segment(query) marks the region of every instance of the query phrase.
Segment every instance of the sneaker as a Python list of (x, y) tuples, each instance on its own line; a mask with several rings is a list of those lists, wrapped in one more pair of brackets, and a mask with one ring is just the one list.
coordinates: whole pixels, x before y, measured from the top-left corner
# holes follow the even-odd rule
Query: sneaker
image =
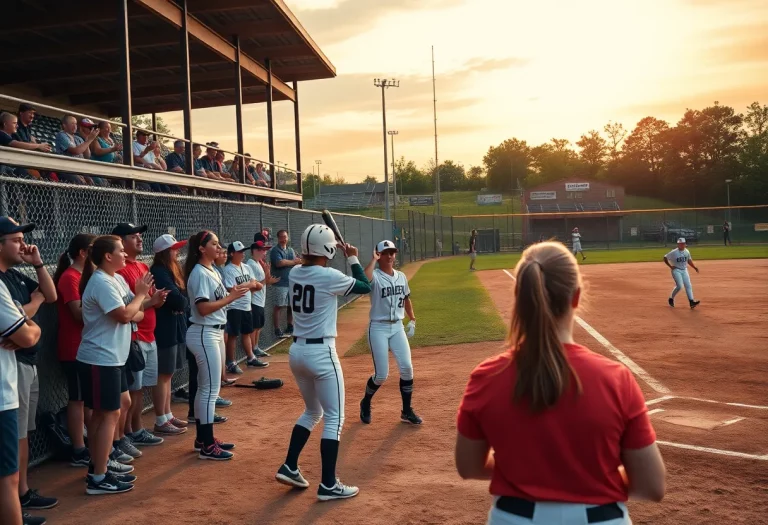
[(587, 257), (586, 256), (582, 256), (582, 260), (586, 260)]
[(690, 301), (690, 308), (693, 309), (700, 304), (700, 301)]
[(350, 498), (356, 496), (359, 492), (358, 487), (345, 485), (337, 478), (334, 486), (330, 488), (321, 483), (318, 488), (317, 496), (319, 501), (324, 501)]
[(170, 421), (171, 424), (178, 428), (184, 428), (188, 427), (189, 423), (188, 421), (182, 420), (174, 416)]
[(169, 436), (180, 435), (186, 432), (188, 428), (180, 428), (173, 425), (170, 421), (166, 421), (163, 425), (154, 424), (154, 433)]
[(361, 421), (365, 424), (371, 424), (371, 407), (370, 403), (366, 403), (364, 399), (360, 403), (360, 417)]
[(253, 349), (253, 352), (256, 357), (259, 358), (272, 357), (270, 356), (272, 355), (258, 347)]
[(283, 338), (285, 337), (285, 333), (281, 330), (282, 329), (276, 328), (274, 332), (276, 338)]
[[(217, 438), (213, 438), (215, 443), (218, 447), (225, 451), (232, 451), (235, 447), (235, 443), (227, 443), (223, 442)], [(194, 450), (199, 452), (203, 447), (203, 443), (195, 439), (194, 444)]]
[(226, 372), (232, 374), (239, 374), (237, 375), (243, 374), (243, 370), (240, 368), (236, 362), (232, 362), (228, 364), (227, 363)]
[(287, 335), (292, 335), (294, 331), (294, 328), (292, 324), (288, 324), (286, 328), (285, 333)]
[(115, 494), (127, 492), (135, 488), (132, 484), (119, 481), (114, 475), (109, 472), (108, 471), (103, 480), (97, 483), (91, 475), (86, 484), (86, 493), (90, 495)]
[[(125, 483), (129, 483), (133, 484), (137, 480), (137, 476), (132, 474), (119, 474), (111, 473), (118, 481)], [(83, 480), (87, 483), (91, 476), (87, 474)]]
[(134, 446), (130, 437), (126, 435), (122, 438), (121, 438), (119, 447), (121, 451), (130, 456), (134, 458), (138, 458), (142, 456), (142, 452)]
[(294, 472), (284, 463), (279, 469), (274, 478), (279, 482), (283, 484), (298, 488), (307, 488), (309, 485), (308, 481), (303, 477), (299, 467)]
[(233, 386), (236, 382), (238, 378), (226, 378), (221, 380), (221, 387), (228, 387)]
[(410, 424), (419, 425), (423, 422), (421, 418), (415, 414), (412, 408), (407, 411), (401, 411), (401, 422), (409, 423)]
[(247, 361), (247, 367), (265, 368), (269, 366), (268, 362), (261, 361), (257, 358), (255, 357), (252, 359)]
[(179, 389), (172, 394), (171, 398), (173, 403), (189, 403), (189, 393), (184, 389)]
[(113, 448), (109, 455), (109, 459), (110, 459), (123, 464), (128, 464), (133, 462), (134, 458), (122, 451), (119, 447), (117, 448), (113, 447)]
[(29, 489), (26, 495), (20, 498), (21, 506), (23, 509), (40, 510), (49, 509), (58, 505), (59, 501), (55, 498), (42, 496), (34, 489)]
[(224, 416), (221, 416), (215, 413), (214, 414), (214, 419), (213, 423), (215, 424), (219, 424), (224, 423), (228, 421), (228, 417)]
[(134, 467), (130, 465), (123, 464), (109, 458), (107, 465), (107, 471), (116, 474), (128, 474), (134, 471)]
[(215, 406), (218, 407), (228, 407), (232, 405), (234, 403), (230, 400), (222, 398), (220, 396), (216, 398)]
[(670, 307), (674, 307), (675, 306), (674, 304), (674, 300), (671, 298), (669, 298), (668, 301), (668, 303)]
[(144, 428), (141, 429), (141, 430), (131, 435), (130, 437), (133, 444), (138, 447), (143, 446), (154, 446), (162, 444), (164, 440), (160, 437), (155, 436)]
[(47, 523), (46, 518), (39, 516), (33, 516), (27, 513), (22, 513), (22, 521), (23, 525), (44, 525)]
[(200, 459), (207, 460), (222, 461), (231, 460), (235, 455), (231, 452), (223, 450), (218, 444), (214, 443), (214, 444), (208, 447), (203, 447), (200, 451), (198, 458)]
[(87, 467), (90, 463), (91, 457), (88, 449), (84, 448), (82, 451), (78, 452), (73, 451), (71, 457), (70, 461), (70, 465), (74, 467)]

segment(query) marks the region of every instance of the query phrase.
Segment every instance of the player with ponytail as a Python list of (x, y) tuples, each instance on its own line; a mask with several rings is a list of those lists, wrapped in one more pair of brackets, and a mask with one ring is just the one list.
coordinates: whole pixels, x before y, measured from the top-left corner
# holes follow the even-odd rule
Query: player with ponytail
[(490, 479), (490, 491), (495, 497), (487, 519), (489, 524), (546, 523), (600, 523), (615, 525), (631, 523), (625, 503), (629, 497), (661, 501), (665, 490), (665, 470), (641, 390), (631, 372), (625, 367), (574, 342), (573, 325), (582, 296), (583, 284), (575, 257), (561, 243), (543, 242), (527, 248), (515, 269), (514, 304), (506, 352), (482, 362), (472, 373), (458, 412), (455, 459), (458, 472), (465, 479)]

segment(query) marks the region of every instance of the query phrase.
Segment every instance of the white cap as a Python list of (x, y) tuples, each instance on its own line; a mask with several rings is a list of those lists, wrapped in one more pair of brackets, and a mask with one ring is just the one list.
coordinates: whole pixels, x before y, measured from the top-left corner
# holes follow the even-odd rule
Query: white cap
[(380, 253), (384, 252), (386, 250), (393, 250), (397, 252), (398, 250), (394, 243), (392, 241), (388, 240), (383, 240), (377, 244), (376, 249), (377, 252)]
[(241, 252), (245, 251), (246, 249), (245, 245), (241, 242), (239, 241), (235, 241), (228, 245), (228, 253)]
[(154, 241), (153, 246), (153, 253), (159, 253), (170, 248), (175, 249), (179, 249), (186, 245), (188, 241), (187, 240), (177, 241), (172, 235), (168, 234), (164, 234), (159, 237)]
[(686, 239), (681, 237), (677, 239), (677, 243), (681, 243), (684, 244), (686, 243)]

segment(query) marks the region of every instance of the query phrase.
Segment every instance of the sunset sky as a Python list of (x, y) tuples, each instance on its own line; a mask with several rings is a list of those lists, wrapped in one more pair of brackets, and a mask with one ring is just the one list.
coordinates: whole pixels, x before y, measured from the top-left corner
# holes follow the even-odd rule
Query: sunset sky
[[(302, 154), (305, 171), (321, 158), (323, 173), (342, 176), (350, 183), (371, 174), (383, 180), (381, 91), (373, 86), (374, 77), (397, 78), (401, 87), (387, 90), (388, 129), (396, 129), (395, 153), (423, 166), (434, 154), (430, 45), (435, 45), (439, 147), (439, 160), (451, 159), (468, 167), (480, 164), (487, 148), (513, 136), (535, 145), (555, 137), (575, 141), (590, 128), (600, 130), (611, 119), (631, 130), (639, 119), (650, 114), (674, 124), (687, 108), (702, 108), (716, 100), (742, 111), (755, 99), (768, 104), (768, 8), (765, 0), (536, 0), (285, 0), (337, 69), (338, 78), (300, 83)], [(218, 140), (225, 148), (235, 150), (234, 108), (195, 110), (193, 118), (195, 139)], [(275, 103), (276, 159), (295, 167), (291, 102)], [(267, 159), (266, 108), (264, 104), (246, 106), (246, 151)], [(181, 114), (164, 114), (173, 131), (181, 131)]]

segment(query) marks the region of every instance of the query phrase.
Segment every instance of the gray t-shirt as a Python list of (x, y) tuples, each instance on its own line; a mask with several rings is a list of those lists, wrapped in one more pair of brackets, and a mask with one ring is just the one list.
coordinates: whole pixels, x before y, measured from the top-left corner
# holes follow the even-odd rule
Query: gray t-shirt
[(77, 353), (77, 360), (87, 364), (102, 366), (124, 366), (128, 358), (132, 331), (134, 323), (120, 323), (107, 314), (122, 306), (127, 306), (135, 298), (129, 286), (122, 276), (118, 274), (111, 276), (98, 268), (88, 281), (82, 297), (82, 311), (84, 327), (82, 333), (82, 340)]
[[(17, 386), (17, 364), (14, 351), (0, 348), (0, 411), (11, 410), (19, 407), (19, 402)], [(26, 316), (20, 304), (14, 302), (6, 285), (0, 281), (0, 343), (23, 326), (26, 321)]]
[(83, 154), (74, 155), (67, 152), (68, 148), (77, 146), (83, 143), (84, 139), (78, 135), (70, 135), (64, 131), (60, 131), (56, 134), (55, 141), (55, 151), (56, 153), (76, 158), (84, 158)]
[[(246, 263), (251, 271), (252, 276), (256, 281), (263, 282), (266, 278), (264, 270), (260, 263), (250, 258)], [(258, 291), (251, 291), (251, 301), (252, 305), (258, 306), (263, 308), (265, 306), (266, 298), (266, 284), (263, 284), (262, 289)]]
[(226, 312), (226, 308), (222, 308), (213, 312), (206, 316), (201, 315), (197, 307), (197, 303), (208, 301), (217, 301), (222, 299), (228, 295), (226, 290), (217, 271), (208, 268), (198, 263), (192, 271), (187, 282), (187, 291), (190, 302), (191, 313), (190, 321), (195, 324), (206, 325), (210, 326), (215, 325), (225, 325), (227, 320)]
[[(253, 277), (249, 266), (245, 263), (241, 263), (240, 265), (236, 265), (230, 262), (225, 267), (223, 271), (223, 281), (225, 288), (230, 289), (237, 285), (248, 283)], [(228, 308), (244, 311), (251, 311), (251, 293), (249, 290), (245, 295), (229, 304)]]

